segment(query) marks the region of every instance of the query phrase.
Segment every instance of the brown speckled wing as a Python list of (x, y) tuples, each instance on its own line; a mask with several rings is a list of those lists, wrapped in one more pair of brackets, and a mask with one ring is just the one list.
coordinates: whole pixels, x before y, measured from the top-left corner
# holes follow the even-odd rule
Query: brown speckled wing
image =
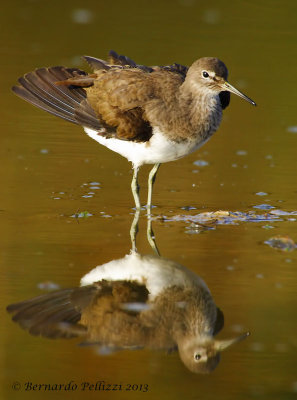
[[(19, 79), (19, 86), (14, 86), (12, 89), (15, 94), (34, 105), (54, 115), (73, 123), (78, 124), (98, 132), (98, 134), (123, 140), (130, 140), (142, 142), (148, 141), (152, 135), (152, 125), (159, 125), (159, 119), (160, 113), (166, 114), (164, 106), (172, 97), (185, 78), (188, 68), (179, 64), (149, 67), (137, 64), (129, 58), (111, 51), (109, 55), (109, 62), (89, 56), (84, 57), (96, 74), (88, 75), (80, 69), (60, 67), (41, 68), (27, 74)], [(220, 96), (224, 109), (228, 104), (229, 100), (228, 93), (222, 92)]]
[(12, 304), (7, 307), (7, 311), (13, 315), (12, 320), (17, 323), (31, 334), (37, 336), (41, 336), (54, 339), (59, 338), (69, 338), (79, 336), (86, 332), (86, 328), (79, 324), (81, 316), (81, 311), (91, 300), (91, 299), (98, 290), (95, 286), (87, 286), (86, 287), (66, 289), (49, 293), (27, 300), (18, 303)]
[[(109, 53), (109, 58), (110, 64), (109, 64), (102, 60), (91, 57), (84, 57), (92, 67), (95, 71), (97, 65), (97, 69), (103, 68), (107, 69), (114, 66), (125, 68), (137, 68), (149, 73), (162, 70), (172, 72), (177, 74), (184, 79), (188, 71), (188, 67), (181, 64), (175, 63), (170, 65), (160, 66), (148, 66), (137, 64), (129, 58), (123, 55), (118, 55), (115, 51), (111, 50)], [(229, 105), (230, 101), (230, 92), (226, 91), (222, 91), (219, 95), (221, 102), (222, 108), (225, 109)], [(94, 63), (92, 66), (92, 61)], [(96, 62), (98, 63), (96, 66)]]
[(94, 85), (86, 89), (88, 101), (101, 120), (109, 126), (114, 127), (117, 138), (126, 140), (143, 141), (149, 140), (152, 134), (152, 126), (160, 126), (160, 116), (168, 120), (166, 104), (170, 102), (185, 79), (182, 74), (176, 73), (175, 69), (180, 67), (174, 66), (172, 72), (169, 67), (157, 67), (150, 73), (139, 68), (112, 68), (105, 72), (100, 73), (94, 81)]
[[(110, 62), (109, 67), (116, 66), (120, 66), (124, 68), (137, 68), (149, 73), (156, 71), (165, 70), (179, 74), (185, 78), (186, 74), (188, 70), (188, 67), (175, 63), (171, 65), (161, 66), (149, 66), (138, 64), (132, 60), (128, 57), (123, 55), (119, 55), (112, 49), (109, 53), (109, 60)], [(99, 59), (98, 61), (103, 62)]]
[[(7, 306), (7, 311), (13, 315), (12, 320), (17, 323), (31, 334), (35, 336), (41, 336), (53, 339), (60, 338), (70, 338), (85, 335), (100, 337), (100, 333), (102, 329), (112, 329), (113, 324), (118, 320), (120, 315), (124, 324), (126, 319), (134, 321), (134, 317), (138, 312), (125, 307), (126, 303), (136, 302), (145, 303), (148, 298), (148, 292), (144, 286), (133, 282), (120, 282), (122, 281), (109, 282), (104, 280), (92, 285), (55, 291), (27, 300)], [(107, 318), (111, 318), (110, 322), (111, 328), (107, 322)]]
[(56, 82), (79, 76), (85, 77), (86, 73), (77, 69), (71, 69), (58, 66), (56, 67), (38, 69), (25, 75), (18, 80), (20, 86), (14, 86), (12, 89), (15, 94), (32, 104), (54, 115), (73, 123), (85, 126), (95, 130), (101, 129), (102, 127), (93, 109), (86, 103), (86, 90), (80, 87), (63, 85), (56, 85)]

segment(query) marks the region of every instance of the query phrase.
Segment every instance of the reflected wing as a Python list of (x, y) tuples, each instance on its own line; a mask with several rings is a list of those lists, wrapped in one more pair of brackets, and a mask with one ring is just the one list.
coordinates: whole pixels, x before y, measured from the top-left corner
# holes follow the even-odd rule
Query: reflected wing
[(99, 338), (106, 334), (108, 339), (113, 334), (120, 339), (121, 326), (118, 326), (118, 332), (108, 332), (115, 327), (115, 323), (124, 327), (128, 324), (135, 326), (134, 322), (135, 318), (142, 310), (138, 308), (148, 300), (148, 291), (144, 286), (137, 283), (120, 281), (110, 282), (104, 280), (91, 285), (77, 288), (73, 288), (56, 291), (14, 304), (8, 306), (7, 311), (13, 315), (12, 320), (17, 323), (31, 334), (37, 336), (41, 336), (54, 339), (59, 338), (71, 338), (87, 334), (91, 340)]
[(12, 320), (20, 325), (24, 329), (33, 335), (56, 339), (57, 338), (70, 338), (86, 333), (86, 328), (79, 324), (81, 316), (81, 310), (90, 302), (97, 290), (93, 285), (80, 288), (71, 288), (53, 292), (43, 295), (21, 302), (9, 305), (6, 310), (14, 315)]

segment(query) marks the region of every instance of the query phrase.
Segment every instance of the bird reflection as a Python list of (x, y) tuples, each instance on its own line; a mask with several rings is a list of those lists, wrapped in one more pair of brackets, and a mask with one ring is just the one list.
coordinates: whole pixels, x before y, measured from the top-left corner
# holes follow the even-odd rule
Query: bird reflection
[[(14, 314), (12, 319), (31, 334), (51, 338), (64, 338), (83, 337), (83, 344), (96, 344), (102, 353), (125, 349), (145, 348), (172, 351), (177, 350), (182, 361), (189, 370), (196, 373), (210, 373), (217, 365), (220, 359), (220, 352), (231, 345), (244, 339), (248, 333), (233, 339), (225, 340), (216, 340), (215, 335), (223, 328), (224, 320), (222, 311), (217, 307), (205, 282), (197, 275), (181, 265), (158, 255), (140, 255), (136, 250), (136, 245), (134, 241), (131, 253), (120, 259), (98, 266), (85, 275), (81, 280), (81, 286), (57, 291), (7, 306), (8, 312)], [(136, 232), (137, 221), (134, 220), (134, 227), (130, 232)], [(149, 227), (148, 232), (153, 232)]]

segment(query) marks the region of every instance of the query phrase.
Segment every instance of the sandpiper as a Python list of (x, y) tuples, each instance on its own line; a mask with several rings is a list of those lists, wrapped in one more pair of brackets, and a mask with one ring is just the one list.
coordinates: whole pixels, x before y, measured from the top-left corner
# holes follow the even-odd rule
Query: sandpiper
[(7, 311), (13, 314), (13, 320), (33, 335), (51, 338), (61, 338), (82, 337), (85, 343), (98, 345), (99, 354), (124, 349), (137, 349), (141, 348), (165, 350), (169, 352), (177, 350), (185, 366), (191, 371), (197, 373), (207, 373), (212, 371), (220, 361), (220, 352), (249, 336), (248, 332), (234, 338), (221, 340), (214, 337), (222, 330), (224, 323), (224, 314), (216, 305), (206, 284), (199, 276), (176, 262), (157, 256), (143, 255), (133, 252), (124, 257), (96, 267), (82, 278), (80, 287), (59, 290), (7, 306)]
[(12, 88), (15, 94), (38, 107), (61, 118), (82, 126), (87, 134), (101, 144), (127, 158), (133, 165), (132, 191), (137, 209), (141, 208), (139, 195), (138, 174), (139, 168), (144, 164), (154, 164), (148, 178), (148, 194), (147, 207), (152, 208), (152, 189), (158, 169), (161, 163), (177, 160), (193, 152), (204, 144), (218, 128), (222, 117), (222, 111), (229, 105), (231, 92), (255, 105), (256, 103), (227, 82), (228, 70), (224, 63), (217, 58), (209, 57), (200, 58), (189, 67), (178, 64), (149, 67), (137, 64), (129, 58), (110, 51), (108, 61), (86, 56), (84, 57), (94, 72), (90, 74), (76, 68), (56, 67), (42, 68), (26, 74), (18, 80), (20, 85)]

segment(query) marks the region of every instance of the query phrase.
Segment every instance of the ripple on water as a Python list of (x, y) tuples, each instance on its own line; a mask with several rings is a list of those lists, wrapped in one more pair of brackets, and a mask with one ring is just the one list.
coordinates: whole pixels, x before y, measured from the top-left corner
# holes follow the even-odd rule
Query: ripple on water
[(248, 154), (249, 153), (245, 150), (239, 150), (235, 153), (240, 156), (244, 156)]
[(253, 208), (263, 210), (270, 210), (275, 208), (274, 206), (267, 204), (259, 204), (261, 205), (257, 205), (253, 206)]
[(277, 235), (273, 237), (272, 237), (264, 242), (266, 244), (275, 249), (287, 252), (290, 252), (296, 249), (297, 245), (295, 243), (290, 237), (286, 236)]
[(56, 290), (60, 289), (60, 285), (57, 284), (51, 281), (44, 281), (46, 282), (41, 282), (37, 284), (38, 289), (47, 291)]
[(77, 188), (71, 188), (67, 191), (65, 190), (54, 192), (52, 192), (51, 198), (55, 200), (67, 200), (71, 199), (71, 200), (79, 198), (90, 198), (94, 197), (97, 193), (95, 192), (100, 189), (101, 189), (100, 184), (99, 182), (87, 182), (83, 183)]
[(266, 196), (269, 194), (265, 192), (263, 192), (259, 191), (261, 192), (256, 192), (255, 195), (260, 196)]
[(203, 167), (210, 165), (209, 164), (209, 162), (205, 160), (197, 160), (192, 163), (196, 166)]
[(251, 350), (251, 351), (256, 352), (263, 352), (265, 348), (264, 344), (259, 342), (254, 342), (249, 345), (249, 346)]
[(287, 129), (288, 132), (293, 133), (297, 133), (297, 126), (289, 126)]
[(74, 9), (71, 13), (71, 17), (73, 22), (79, 24), (88, 24), (92, 22), (94, 18), (94, 15), (92, 11), (87, 9), (82, 9), (82, 8), (80, 9)]
[(70, 216), (72, 218), (88, 218), (93, 216), (93, 214), (92, 214), (87, 211), (81, 211), (83, 212), (78, 212)]
[(48, 154), (49, 152), (49, 150), (44, 148), (45, 149), (41, 149), (40, 152), (42, 154)]

